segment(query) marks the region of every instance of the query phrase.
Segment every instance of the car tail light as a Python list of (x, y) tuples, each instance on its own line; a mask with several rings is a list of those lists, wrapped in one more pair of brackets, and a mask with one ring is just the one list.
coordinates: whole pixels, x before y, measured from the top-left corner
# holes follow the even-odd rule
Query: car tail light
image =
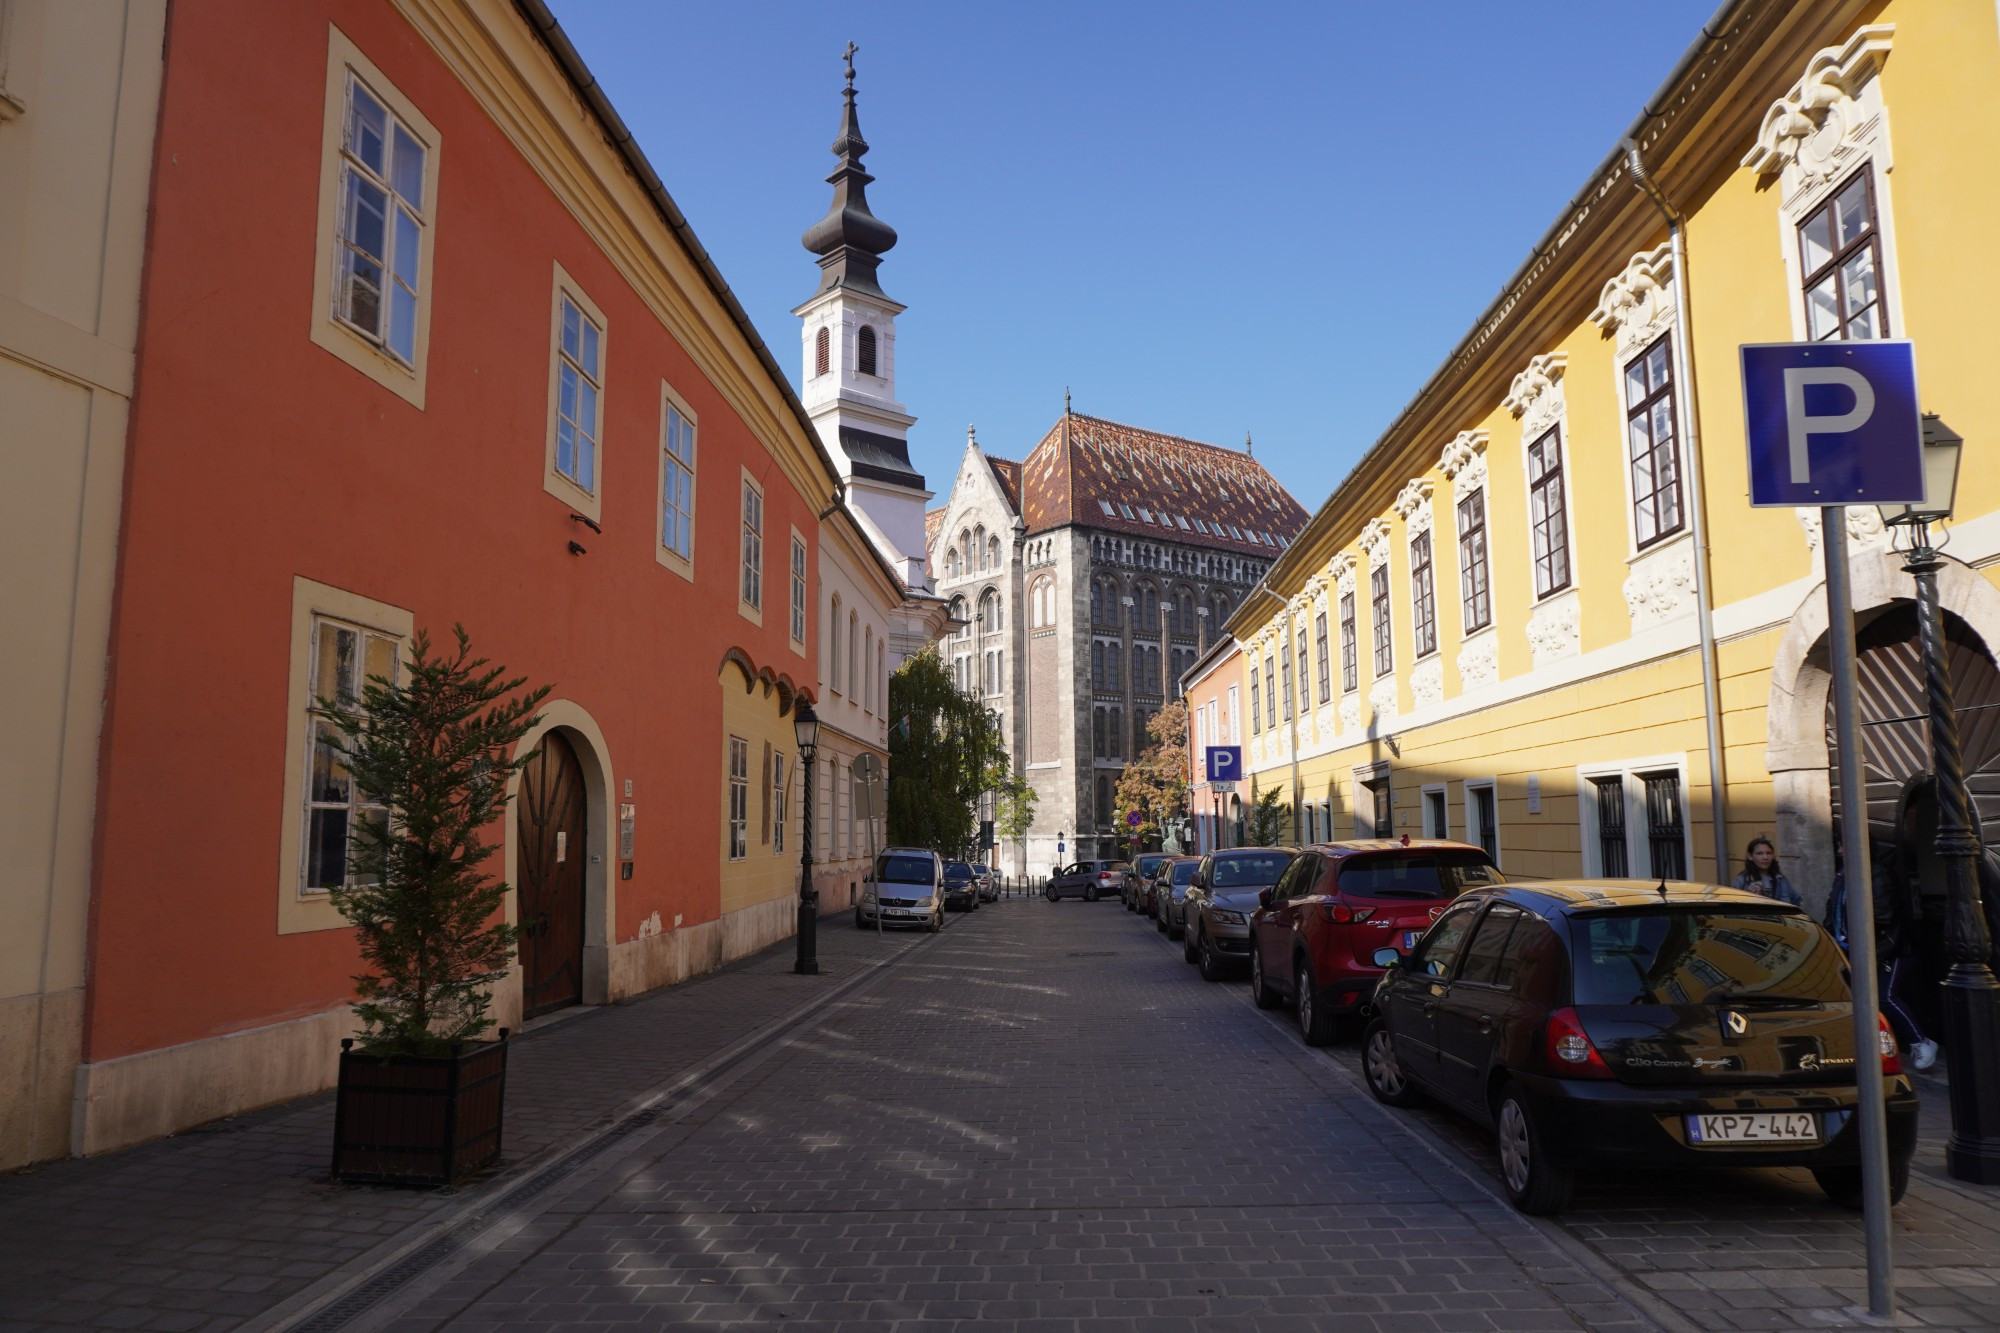
[(1373, 914), (1374, 909), (1365, 907), (1353, 908), (1344, 903), (1321, 904), (1321, 916), (1324, 921), (1335, 924), (1343, 924), (1349, 922), (1366, 922)]
[(1611, 1079), (1614, 1075), (1584, 1031), (1573, 1008), (1562, 1008), (1550, 1014), (1546, 1029), (1544, 1053), (1547, 1072), (1560, 1077)]
[(1881, 1056), (1882, 1072), (1886, 1075), (1903, 1073), (1897, 1040), (1889, 1023), (1885, 1016), (1878, 1013), (1878, 1043)]

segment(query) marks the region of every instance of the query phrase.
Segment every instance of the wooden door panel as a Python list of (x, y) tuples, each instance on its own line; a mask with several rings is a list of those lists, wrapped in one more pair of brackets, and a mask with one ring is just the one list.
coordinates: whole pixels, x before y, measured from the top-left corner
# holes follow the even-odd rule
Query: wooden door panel
[(525, 1017), (580, 1002), (584, 913), (584, 871), (588, 856), (587, 802), (581, 765), (571, 744), (558, 732), (544, 738), (538, 754), (523, 771), (517, 803), (517, 900)]

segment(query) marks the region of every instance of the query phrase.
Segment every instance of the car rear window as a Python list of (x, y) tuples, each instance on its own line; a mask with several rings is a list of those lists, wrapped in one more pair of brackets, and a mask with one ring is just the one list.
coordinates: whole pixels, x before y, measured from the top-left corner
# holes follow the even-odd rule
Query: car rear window
[(927, 858), (917, 856), (884, 854), (878, 858), (875, 871), (876, 881), (884, 882), (931, 884), (933, 878), (933, 863)]
[(1291, 853), (1272, 853), (1217, 856), (1213, 863), (1213, 888), (1227, 888), (1270, 885), (1275, 883), (1293, 860)]
[(1451, 898), (1474, 886), (1504, 882), (1500, 874), (1480, 852), (1416, 851), (1351, 857), (1341, 864), (1338, 874), (1338, 888), (1344, 894), (1374, 897), (1407, 898)]
[(953, 861), (945, 863), (944, 872), (947, 877), (962, 878), (971, 878), (973, 873), (971, 867), (966, 863)]
[(1672, 910), (1664, 911), (1592, 913), (1571, 918), (1572, 960), (1576, 1003), (1606, 1005), (1663, 1004), (1708, 1004), (1759, 999), (1846, 1003), (1849, 998), (1844, 956), (1830, 937), (1805, 915)]

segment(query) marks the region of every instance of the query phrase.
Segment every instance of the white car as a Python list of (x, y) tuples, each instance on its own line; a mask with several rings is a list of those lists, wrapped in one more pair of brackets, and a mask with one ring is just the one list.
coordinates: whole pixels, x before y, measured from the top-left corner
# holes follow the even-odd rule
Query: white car
[(878, 925), (885, 927), (923, 927), (935, 932), (943, 927), (943, 863), (936, 853), (924, 848), (892, 847), (879, 853), (868, 877), (864, 880), (854, 916), (857, 929), (869, 929)]

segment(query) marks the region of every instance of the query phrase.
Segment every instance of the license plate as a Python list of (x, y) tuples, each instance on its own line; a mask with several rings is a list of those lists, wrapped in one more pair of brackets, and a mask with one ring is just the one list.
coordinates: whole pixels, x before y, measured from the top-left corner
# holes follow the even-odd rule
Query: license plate
[(1403, 934), (1402, 948), (1406, 952), (1414, 947), (1421, 933), (1415, 930), (1405, 930)]
[(896, 907), (890, 907), (885, 909), (886, 913), (890, 915), (895, 915), (904, 916), (913, 914), (915, 909)]
[(1790, 1113), (1739, 1113), (1688, 1115), (1686, 1119), (1689, 1142), (1702, 1145), (1724, 1143), (1794, 1143), (1819, 1141), (1819, 1121), (1816, 1113), (1794, 1112)]

